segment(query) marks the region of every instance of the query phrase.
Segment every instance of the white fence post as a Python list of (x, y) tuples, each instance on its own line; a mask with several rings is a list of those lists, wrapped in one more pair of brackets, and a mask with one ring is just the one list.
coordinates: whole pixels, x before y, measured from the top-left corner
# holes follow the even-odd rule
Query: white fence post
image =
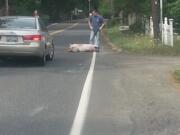
[(173, 36), (173, 19), (169, 19), (169, 23), (168, 25), (168, 20), (166, 16), (164, 22), (163, 27), (162, 40), (165, 45), (169, 45), (173, 47), (173, 39), (174, 41)]
[(165, 26), (163, 22), (162, 25), (162, 32), (161, 33), (162, 43), (164, 43), (164, 38), (165, 30)]
[(168, 35), (167, 37), (168, 33), (168, 21), (167, 17), (165, 17), (164, 22), (164, 37), (163, 35), (164, 39), (164, 44), (167, 45), (168, 43)]
[[(162, 36), (161, 34), (162, 38), (162, 43), (165, 45), (169, 45), (173, 47), (174, 42), (173, 33), (174, 35), (173, 30), (173, 19), (169, 19), (169, 20), (168, 19), (166, 16), (164, 19), (164, 24), (162, 24), (162, 29), (161, 27), (162, 31)], [(146, 23), (147, 27), (146, 25), (146, 31), (144, 32), (148, 32), (148, 28), (149, 28), (149, 33), (152, 38), (154, 36), (153, 23), (152, 17), (150, 17), (149, 26), (150, 27), (148, 27), (148, 23)], [(168, 25), (168, 20), (169, 22), (169, 23)]]
[(173, 44), (174, 39), (173, 32), (173, 19), (169, 19), (170, 31), (170, 45), (173, 46), (174, 42)]
[(150, 36), (153, 37), (154, 37), (153, 22), (152, 17), (150, 17)]

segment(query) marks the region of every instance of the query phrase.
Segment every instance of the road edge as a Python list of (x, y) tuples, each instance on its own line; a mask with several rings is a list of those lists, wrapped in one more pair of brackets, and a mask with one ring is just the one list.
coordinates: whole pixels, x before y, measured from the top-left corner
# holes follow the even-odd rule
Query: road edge
[(180, 89), (180, 82), (179, 84), (175, 78), (174, 79), (173, 71), (169, 71), (167, 74), (168, 81), (170, 84), (172, 86), (177, 90), (179, 91)]
[(116, 45), (112, 43), (108, 37), (107, 32), (106, 28), (105, 30), (104, 28), (101, 33), (102, 38), (105, 43), (107, 43), (107, 45), (111, 47), (112, 50), (118, 52), (122, 52), (123, 51), (122, 48), (117, 47)]

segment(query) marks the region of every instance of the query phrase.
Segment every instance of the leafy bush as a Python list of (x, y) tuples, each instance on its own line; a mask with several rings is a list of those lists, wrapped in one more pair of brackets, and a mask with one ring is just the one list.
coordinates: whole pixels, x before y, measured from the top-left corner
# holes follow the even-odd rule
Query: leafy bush
[(51, 18), (47, 15), (42, 15), (41, 18), (44, 22), (46, 26), (47, 24), (48, 26), (50, 19)]
[(174, 71), (174, 76), (177, 82), (180, 82), (180, 70), (178, 69)]
[(144, 27), (142, 26), (142, 22), (141, 21), (137, 21), (136, 23), (130, 26), (130, 30), (136, 33), (139, 33), (144, 32)]
[(119, 18), (114, 18), (109, 20), (108, 19), (107, 25), (108, 27), (112, 27), (118, 24), (120, 24), (121, 19)]
[(122, 49), (132, 53), (142, 54), (157, 55), (168, 55), (175, 56), (180, 55), (180, 40), (175, 38), (174, 42), (174, 46), (173, 47), (164, 45), (162, 43), (158, 43), (156, 44), (153, 39), (148, 36), (146, 36), (143, 34), (138, 34), (131, 31), (127, 31), (126, 33), (119, 31), (118, 26), (114, 26), (107, 29), (108, 36), (112, 43), (118, 47), (122, 48)]

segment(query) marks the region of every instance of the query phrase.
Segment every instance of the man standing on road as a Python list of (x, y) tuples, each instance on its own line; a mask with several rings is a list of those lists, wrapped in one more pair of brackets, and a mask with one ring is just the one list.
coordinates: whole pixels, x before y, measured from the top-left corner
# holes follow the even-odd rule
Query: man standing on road
[(92, 15), (91, 17), (90, 15), (88, 22), (90, 30), (91, 28), (90, 40), (90, 44), (92, 44), (96, 45), (97, 51), (99, 51), (100, 44), (99, 35), (100, 37), (100, 32), (104, 26), (105, 25), (104, 23), (104, 19), (101, 15), (100, 16), (96, 10), (93, 10)]

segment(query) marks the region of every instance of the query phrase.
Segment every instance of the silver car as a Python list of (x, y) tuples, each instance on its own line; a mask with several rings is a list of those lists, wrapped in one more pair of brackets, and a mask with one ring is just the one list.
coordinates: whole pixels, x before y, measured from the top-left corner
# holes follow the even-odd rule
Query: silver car
[(42, 20), (38, 17), (20, 16), (7, 16), (5, 17), (0, 17), (0, 56), (6, 57), (7, 56), (21, 56), (19, 57), (28, 56), (34, 56), (38, 58), (41, 65), (45, 65), (46, 60), (48, 60), (52, 61), (54, 56), (54, 48), (53, 39), (48, 32), (48, 31)]

